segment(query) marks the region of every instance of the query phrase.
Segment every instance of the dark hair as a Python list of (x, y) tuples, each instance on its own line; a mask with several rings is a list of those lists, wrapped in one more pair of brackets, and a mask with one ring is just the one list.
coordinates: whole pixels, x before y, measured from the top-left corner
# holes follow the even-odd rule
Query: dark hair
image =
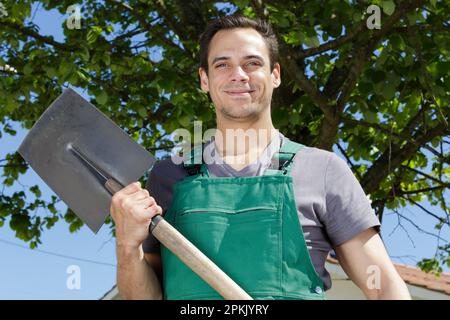
[(200, 62), (200, 67), (204, 69), (208, 74), (208, 61), (209, 45), (214, 35), (220, 30), (238, 28), (251, 28), (259, 32), (259, 33), (263, 38), (269, 51), (270, 67), (272, 71), (275, 64), (278, 63), (278, 41), (269, 23), (262, 20), (254, 20), (238, 14), (218, 18), (209, 23), (200, 38), (200, 50), (199, 54)]

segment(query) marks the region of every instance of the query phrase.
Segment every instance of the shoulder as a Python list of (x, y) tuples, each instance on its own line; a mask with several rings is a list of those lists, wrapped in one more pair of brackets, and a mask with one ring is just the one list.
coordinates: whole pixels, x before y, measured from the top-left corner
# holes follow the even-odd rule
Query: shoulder
[(167, 187), (171, 188), (172, 185), (181, 180), (187, 175), (186, 171), (183, 166), (183, 164), (169, 157), (160, 161), (156, 162), (151, 170), (147, 184), (149, 188), (153, 184), (158, 184), (163, 187)]
[(302, 144), (302, 143), (288, 138), (280, 132), (280, 137), (283, 141), (283, 145), (282, 150), (287, 150), (288, 152), (292, 152), (297, 149), (294, 159), (294, 163), (298, 162), (310, 164), (316, 163), (322, 166), (327, 164), (331, 158), (335, 157), (339, 159), (336, 155), (332, 152), (314, 147), (312, 147)]
[(300, 166), (304, 168), (312, 167), (319, 169), (325, 174), (327, 168), (331, 165), (333, 165), (337, 162), (342, 162), (344, 161), (340, 158), (333, 152), (328, 151), (314, 147), (305, 146), (299, 150), (296, 154), (294, 158), (294, 165)]
[(316, 167), (320, 167), (327, 170), (330, 168), (332, 169), (345, 170), (351, 170), (347, 164), (348, 163), (334, 152), (321, 149), (314, 147), (307, 146), (303, 146), (295, 155), (294, 161), (313, 165)]
[(332, 152), (314, 147), (305, 146), (297, 152), (293, 160), (292, 169), (292, 175), (294, 180), (298, 183), (307, 184), (312, 188), (313, 186), (325, 196), (335, 184), (339, 185), (343, 180), (347, 182), (350, 181), (354, 184), (354, 176), (347, 164), (346, 161), (333, 152)]
[(296, 153), (304, 157), (313, 158), (317, 160), (323, 160), (328, 161), (331, 156), (336, 156), (334, 152), (332, 152), (314, 147), (306, 146), (306, 145)]
[(343, 182), (355, 184), (357, 180), (355, 176), (346, 161), (335, 153), (330, 151), (323, 150), (318, 148), (305, 146), (305, 147), (298, 151), (294, 159), (293, 168), (293, 172), (307, 174), (311, 179), (313, 178), (322, 180), (325, 185), (327, 185), (327, 189), (334, 183), (339, 183)]
[(184, 170), (183, 165), (180, 161), (177, 160), (178, 158), (175, 160), (170, 157), (169, 158), (165, 158), (156, 162), (152, 168), (152, 172), (159, 175), (169, 173), (169, 174), (175, 170), (176, 171), (180, 171)]

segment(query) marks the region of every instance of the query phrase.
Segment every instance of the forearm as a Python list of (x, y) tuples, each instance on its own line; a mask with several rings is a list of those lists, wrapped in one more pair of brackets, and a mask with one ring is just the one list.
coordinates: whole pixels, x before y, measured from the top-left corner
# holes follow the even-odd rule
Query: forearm
[(365, 292), (366, 297), (371, 300), (411, 300), (410, 294), (404, 281), (399, 277), (395, 279), (381, 279), (381, 285), (379, 289), (369, 290)]
[(117, 253), (117, 284), (120, 295), (124, 299), (162, 299), (162, 295), (160, 283), (156, 274), (152, 267), (145, 261), (144, 254), (141, 246), (137, 249), (126, 248), (118, 245), (116, 249)]
[(402, 279), (400, 279), (396, 281), (391, 281), (387, 283), (387, 284), (380, 293), (378, 299), (381, 300), (411, 300), (411, 297), (409, 292), (405, 283)]

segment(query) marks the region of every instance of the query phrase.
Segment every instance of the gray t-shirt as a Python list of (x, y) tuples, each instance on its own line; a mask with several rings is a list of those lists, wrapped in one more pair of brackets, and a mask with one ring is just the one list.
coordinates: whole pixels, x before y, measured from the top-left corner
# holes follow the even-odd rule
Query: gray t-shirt
[[(293, 185), (298, 214), (311, 259), (316, 270), (322, 279), (326, 290), (332, 287), (329, 273), (325, 270), (325, 263), (328, 253), (335, 247), (349, 240), (368, 228), (375, 227), (379, 230), (380, 223), (373, 210), (362, 188), (344, 160), (333, 153), (312, 147), (304, 147), (294, 156), (291, 173), (293, 180)], [(204, 158), (211, 176), (220, 177), (232, 177), (257, 176), (262, 175), (269, 166), (273, 155), (280, 149), (280, 142), (286, 139), (280, 132), (269, 144), (257, 161), (237, 171), (223, 161), (215, 150), (215, 143), (205, 144), (205, 154)], [(170, 207), (173, 195), (172, 190), (173, 185), (185, 177), (187, 173), (182, 164), (176, 164), (170, 159), (166, 159), (155, 164), (150, 174), (146, 187), (164, 212)], [(143, 244), (144, 252), (160, 252), (159, 242), (151, 233)]]

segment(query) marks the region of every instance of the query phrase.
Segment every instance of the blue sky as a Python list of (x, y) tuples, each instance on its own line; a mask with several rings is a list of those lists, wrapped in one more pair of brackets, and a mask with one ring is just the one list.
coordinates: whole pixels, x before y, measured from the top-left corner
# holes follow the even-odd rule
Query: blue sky
[[(115, 284), (115, 241), (110, 235), (108, 227), (103, 227), (96, 236), (85, 226), (72, 235), (68, 230), (68, 225), (64, 222), (59, 222), (50, 230), (45, 230), (41, 239), (43, 243), (37, 250), (29, 250), (27, 244), (16, 238), (6, 222), (0, 230), (0, 299), (98, 299)], [(398, 222), (396, 214), (386, 212), (383, 220), (382, 235), (389, 253), (394, 261), (414, 265), (420, 258), (433, 255), (436, 248), (437, 239), (419, 232), (407, 221), (401, 221), (412, 240), (413, 244), (403, 228), (397, 228), (395, 232), (391, 234)], [(49, 13), (41, 9), (35, 15), (33, 20), (40, 28), (41, 34), (53, 35), (56, 40), (63, 41), (62, 25), (66, 17), (54, 11)], [(26, 174), (20, 177), (21, 185), (17, 183), (12, 188), (5, 188), (4, 193), (10, 194), (27, 186), (38, 184), (45, 198), (50, 198), (53, 193), (37, 175), (33, 170), (28, 170)], [(11, 136), (3, 132), (3, 136), (0, 141), (0, 159), (4, 158), (6, 154), (16, 151), (27, 132), (15, 124), (14, 128), (18, 131), (16, 136)], [(435, 222), (417, 208), (407, 207), (399, 211), (426, 230), (433, 232)], [(74, 265), (80, 267), (80, 289), (69, 289), (67, 283), (69, 276), (67, 269)], [(446, 239), (450, 239), (448, 230), (440, 236)], [(61, 204), (57, 208), (65, 212), (65, 204)], [(436, 211), (426, 203), (422, 203), (426, 208)]]
[[(37, 249), (45, 252), (28, 249), (28, 244), (16, 238), (6, 222), (0, 230), (0, 299), (95, 299), (100, 297), (115, 284), (115, 243), (107, 227), (103, 227), (95, 236), (85, 225), (76, 233), (71, 234), (68, 230), (68, 225), (63, 221), (57, 223), (52, 229), (44, 231), (42, 235), (42, 244)], [(19, 130), (16, 136), (12, 137), (7, 135), (1, 138), (0, 159), (3, 159), (6, 153), (16, 150), (28, 131)], [(33, 170), (28, 170), (26, 174), (20, 177), (20, 183), (26, 186), (38, 184), (44, 197), (48, 199), (53, 193), (37, 175)], [(78, 266), (80, 271), (80, 289), (68, 289), (67, 282), (70, 275), (66, 270), (73, 265)], [(10, 194), (22, 188), (17, 182), (13, 187), (4, 189), (5, 194)], [(66, 209), (66, 205), (59, 203), (57, 208), (64, 212)], [(82, 261), (75, 259), (52, 255), (54, 254), (83, 259), (89, 261)]]

